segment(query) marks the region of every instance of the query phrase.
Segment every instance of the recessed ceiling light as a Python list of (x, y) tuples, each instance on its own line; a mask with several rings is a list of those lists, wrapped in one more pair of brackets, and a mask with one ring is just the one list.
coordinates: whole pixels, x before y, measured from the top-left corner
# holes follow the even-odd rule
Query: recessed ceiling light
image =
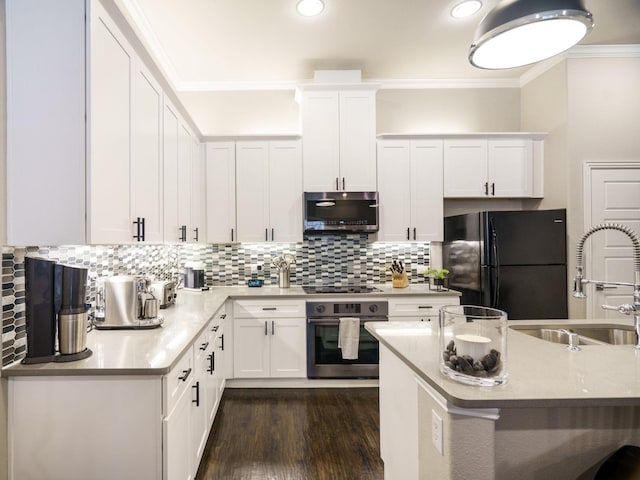
[(300, 0), (297, 6), (297, 10), (301, 15), (306, 16), (314, 16), (320, 14), (324, 8), (324, 4), (322, 0)]
[(451, 11), (451, 16), (455, 18), (464, 18), (472, 15), (476, 13), (480, 10), (482, 6), (482, 2), (479, 0), (466, 0), (456, 5)]

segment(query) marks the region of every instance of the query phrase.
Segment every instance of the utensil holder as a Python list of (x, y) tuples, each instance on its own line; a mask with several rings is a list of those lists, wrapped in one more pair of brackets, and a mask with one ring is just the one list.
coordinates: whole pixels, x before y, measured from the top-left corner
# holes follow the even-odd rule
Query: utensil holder
[(392, 286), (395, 288), (404, 288), (409, 286), (409, 281), (406, 272), (401, 272), (403, 273), (392, 273)]
[(278, 282), (279, 288), (290, 288), (290, 279), (289, 275), (290, 271), (289, 268), (284, 268), (283, 266), (278, 272)]
[(439, 317), (440, 328), (439, 332), (440, 348), (438, 352), (440, 359), (440, 372), (453, 380), (472, 385), (487, 386), (493, 386), (505, 383), (508, 375), (507, 368), (507, 314), (503, 311), (487, 307), (463, 305), (449, 305), (440, 308)]

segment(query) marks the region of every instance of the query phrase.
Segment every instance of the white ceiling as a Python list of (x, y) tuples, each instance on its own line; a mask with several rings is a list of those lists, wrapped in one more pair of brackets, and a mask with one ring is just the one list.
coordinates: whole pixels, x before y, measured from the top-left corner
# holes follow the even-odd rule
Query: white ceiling
[[(116, 0), (177, 91), (199, 91), (290, 88), (297, 83), (313, 78), (314, 69), (361, 69), (363, 79), (405, 81), (509, 79), (519, 78), (528, 68), (499, 71), (484, 71), (471, 67), (466, 59), (477, 23), (498, 0), (485, 0), (482, 11), (469, 19), (455, 20), (448, 13), (457, 0), (325, 0), (326, 10), (315, 18), (304, 18), (296, 13), (296, 0)], [(640, 44), (640, 0), (586, 0), (587, 7), (593, 14), (597, 26), (583, 41), (582, 45)]]

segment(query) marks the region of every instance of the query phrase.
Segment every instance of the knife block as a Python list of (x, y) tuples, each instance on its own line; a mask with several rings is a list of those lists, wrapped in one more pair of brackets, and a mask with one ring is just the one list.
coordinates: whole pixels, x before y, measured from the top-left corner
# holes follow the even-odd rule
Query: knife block
[(395, 288), (404, 288), (409, 286), (409, 281), (406, 272), (401, 272), (403, 273), (392, 273), (392, 286)]

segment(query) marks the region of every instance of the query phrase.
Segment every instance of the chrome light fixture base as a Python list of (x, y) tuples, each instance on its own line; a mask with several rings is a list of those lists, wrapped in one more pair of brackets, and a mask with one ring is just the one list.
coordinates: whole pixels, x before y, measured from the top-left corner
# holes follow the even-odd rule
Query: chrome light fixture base
[(470, 48), (469, 60), (472, 65), (485, 69), (502, 69), (524, 66), (549, 58), (565, 51), (580, 41), (594, 26), (592, 15), (584, 8), (581, 0), (504, 0), (483, 18), (476, 31), (475, 39)]

